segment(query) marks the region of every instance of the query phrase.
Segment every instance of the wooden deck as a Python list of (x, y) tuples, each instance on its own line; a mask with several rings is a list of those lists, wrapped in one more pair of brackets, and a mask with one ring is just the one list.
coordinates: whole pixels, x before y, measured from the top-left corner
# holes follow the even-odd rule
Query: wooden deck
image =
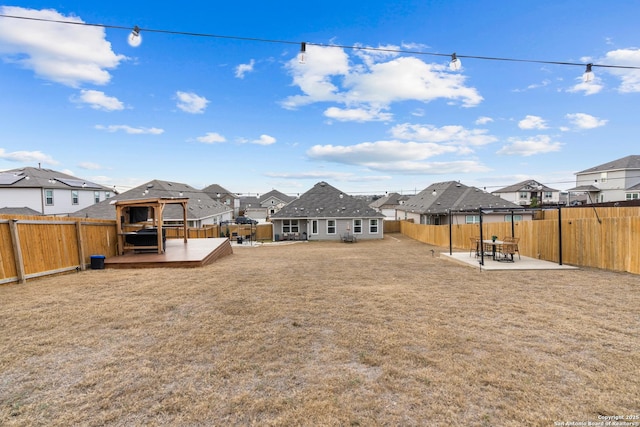
[(222, 257), (232, 254), (233, 252), (229, 239), (225, 238), (205, 238), (201, 239), (189, 239), (187, 243), (180, 239), (167, 239), (165, 253), (160, 255), (154, 252), (140, 253), (128, 252), (123, 255), (111, 257), (105, 259), (105, 268), (184, 268), (202, 267), (211, 263)]

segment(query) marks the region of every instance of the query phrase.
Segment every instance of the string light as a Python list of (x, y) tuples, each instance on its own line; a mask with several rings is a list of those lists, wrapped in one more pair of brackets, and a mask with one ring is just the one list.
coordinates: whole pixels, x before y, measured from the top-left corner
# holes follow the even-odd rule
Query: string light
[(305, 64), (306, 62), (306, 44), (307, 43), (303, 42), (301, 44), (299, 56), (299, 63), (301, 64)]
[(451, 60), (449, 64), (449, 68), (453, 71), (457, 71), (460, 70), (461, 66), (461, 62), (457, 57), (456, 53), (454, 52), (451, 56)]
[[(585, 67), (585, 65), (592, 67), (635, 70), (640, 70), (640, 66), (629, 66), (591, 63), (589, 64), (573, 62), (540, 60), (468, 55), (458, 55), (454, 54), (458, 62), (460, 62), (460, 58), (493, 61), (503, 61), (555, 65), (576, 66)], [(135, 26), (134, 31), (137, 27), (139, 38), (141, 32), (201, 37), (260, 42), (296, 45), (301, 44), (299, 42), (284, 40), (222, 35), (215, 34), (142, 28)], [(308, 45), (323, 47), (332, 47), (345, 49), (382, 52), (390, 52), (398, 54), (423, 55), (439, 57), (450, 57), (453, 61), (453, 55), (441, 53), (385, 48), (378, 48), (372, 47), (304, 42), (305, 48)], [(84, 26), (88, 26), (131, 31), (131, 27), (70, 21), (0, 14), (0, 17), (7, 18), (75, 25)]]
[(594, 72), (593, 74), (592, 68), (593, 64), (590, 63), (586, 65), (586, 70), (584, 74), (583, 75), (583, 81), (588, 83), (589, 82), (593, 81), (594, 77)]
[(128, 44), (133, 47), (137, 47), (141, 44), (142, 40), (142, 36), (140, 34), (140, 28), (136, 25), (128, 37)]

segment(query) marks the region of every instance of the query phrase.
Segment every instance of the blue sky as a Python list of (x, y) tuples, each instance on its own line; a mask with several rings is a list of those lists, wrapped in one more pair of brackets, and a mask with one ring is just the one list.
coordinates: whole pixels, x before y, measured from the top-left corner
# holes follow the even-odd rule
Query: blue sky
[[(630, 66), (640, 66), (640, 44), (635, 17), (640, 16), (640, 2), (623, 0), (612, 3), (589, 1), (385, 1), (352, 2), (327, 0), (320, 2), (188, 2), (160, 5), (156, 2), (21, 1), (0, 5), (0, 14), (99, 24), (111, 27), (141, 27), (142, 43), (134, 48), (127, 43), (129, 30), (0, 18), (0, 170), (39, 164), (124, 190), (153, 179), (183, 182), (198, 188), (217, 183), (233, 192), (256, 195), (275, 189), (290, 194), (303, 193), (321, 179), (351, 194), (420, 191), (435, 182), (454, 180), (491, 191), (530, 178), (558, 189), (573, 188), (577, 171), (638, 152), (637, 141), (640, 71), (593, 67), (595, 80), (583, 83), (585, 67), (465, 58), (471, 56)], [(448, 65), (453, 51), (461, 57), (462, 69), (453, 72)], [(226, 36), (205, 37), (144, 30), (158, 30)], [(307, 42), (304, 65), (299, 60), (300, 42)], [(277, 40), (291, 43), (267, 42), (247, 39)]]

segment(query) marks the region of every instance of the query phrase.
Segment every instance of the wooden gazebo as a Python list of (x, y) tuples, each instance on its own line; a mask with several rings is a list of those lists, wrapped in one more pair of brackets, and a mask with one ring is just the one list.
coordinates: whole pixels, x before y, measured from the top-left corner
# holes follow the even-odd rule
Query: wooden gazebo
[[(115, 202), (117, 227), (118, 233), (118, 249), (119, 255), (123, 255), (126, 250), (157, 250), (158, 255), (164, 253), (163, 236), (163, 215), (164, 209), (167, 204), (181, 204), (183, 212), (184, 242), (187, 243), (187, 208), (188, 198), (148, 198), (146, 199), (124, 200)], [(141, 230), (135, 231), (124, 230), (126, 226), (142, 222), (146, 224), (150, 217), (152, 220), (152, 225), (156, 232), (157, 240), (153, 244), (133, 245), (127, 243), (126, 236), (138, 234)], [(148, 241), (149, 236), (146, 236)]]

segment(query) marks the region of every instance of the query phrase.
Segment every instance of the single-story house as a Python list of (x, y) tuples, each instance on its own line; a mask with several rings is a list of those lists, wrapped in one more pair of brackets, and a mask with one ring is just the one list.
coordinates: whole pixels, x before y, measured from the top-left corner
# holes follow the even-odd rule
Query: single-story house
[(411, 197), (410, 195), (404, 195), (394, 192), (377, 199), (370, 203), (369, 206), (385, 215), (385, 219), (390, 220), (396, 220), (401, 219), (400, 215), (398, 211), (398, 207)]
[[(212, 199), (205, 193), (186, 184), (159, 180), (153, 180), (147, 183), (120, 194), (106, 201), (75, 212), (72, 216), (107, 219), (115, 219), (116, 210), (113, 204), (117, 201), (153, 198), (188, 198), (187, 209), (187, 227), (200, 228), (207, 225), (219, 224), (223, 221), (231, 221), (233, 217), (233, 208)], [(167, 205), (163, 213), (163, 224), (168, 225), (183, 225), (184, 217), (182, 207), (177, 205)]]
[(382, 239), (384, 215), (369, 207), (365, 200), (348, 195), (325, 182), (319, 182), (312, 188), (284, 206), (270, 217), (273, 224), (274, 240), (290, 239), (333, 240), (341, 240), (345, 235), (354, 236), (356, 240), (364, 239)]
[(480, 217), (478, 210), (482, 207), (483, 213), (483, 222), (508, 222), (512, 220), (510, 210), (513, 210), (513, 221), (532, 220), (532, 213), (524, 210), (520, 205), (513, 203), (475, 187), (470, 187), (455, 181), (433, 183), (428, 187), (406, 201), (398, 207), (402, 219), (411, 220), (415, 223), (422, 224), (441, 225), (448, 224), (450, 212), (453, 224), (470, 224), (479, 223)]

